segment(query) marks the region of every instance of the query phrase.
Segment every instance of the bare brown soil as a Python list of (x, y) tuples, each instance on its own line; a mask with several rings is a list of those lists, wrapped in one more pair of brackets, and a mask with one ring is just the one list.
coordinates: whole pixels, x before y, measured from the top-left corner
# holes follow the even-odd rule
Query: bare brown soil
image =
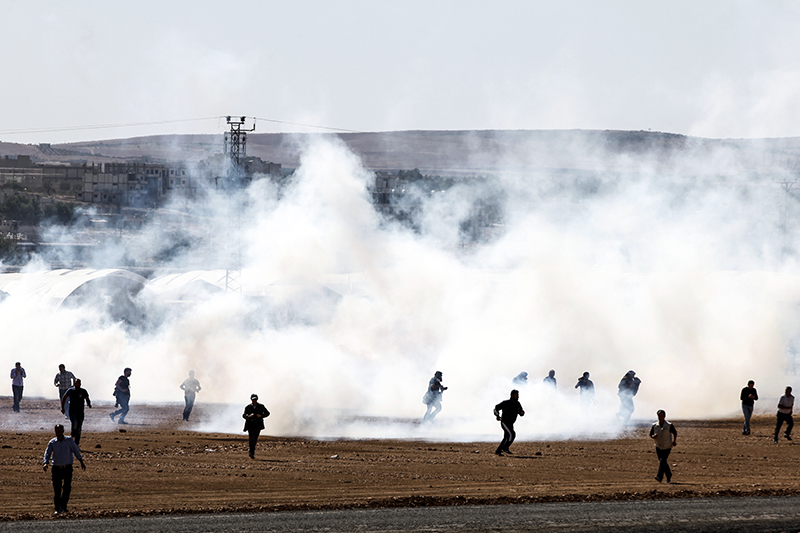
[[(271, 437), (263, 432), (255, 460), (247, 457), (247, 435), (194, 433), (180, 419), (181, 406), (132, 406), (131, 425), (100, 434), (85, 428), (82, 445), (87, 465), (85, 473), (76, 467), (70, 517), (122, 516), (148, 514), (316, 509), (665, 498), (731, 495), (800, 494), (800, 446), (783, 438), (779, 444), (772, 443), (773, 417), (755, 417), (752, 436), (741, 436), (740, 420), (674, 421), (679, 431), (678, 445), (670, 457), (674, 475), (672, 485), (654, 481), (657, 463), (647, 427), (632, 428), (624, 438), (601, 441), (517, 442), (512, 448), (516, 455), (499, 457), (492, 453), (497, 443), (453, 443), (388, 440), (317, 440)], [(0, 482), (5, 490), (0, 520), (45, 518), (52, 515), (52, 492), (49, 473), (42, 472), (42, 457), (53, 428), (43, 426), (22, 431), (8, 429), (16, 417), (39, 417), (56, 409), (54, 400), (24, 400), (22, 414), (11, 414), (9, 397), (0, 398)], [(201, 419), (209, 413), (199, 404), (192, 416)], [(91, 415), (108, 414), (109, 406), (96, 406)]]

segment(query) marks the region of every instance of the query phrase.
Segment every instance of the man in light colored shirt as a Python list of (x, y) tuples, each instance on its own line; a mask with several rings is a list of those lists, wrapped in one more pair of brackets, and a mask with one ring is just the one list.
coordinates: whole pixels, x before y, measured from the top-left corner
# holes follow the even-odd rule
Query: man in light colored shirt
[(791, 433), (793, 426), (793, 421), (792, 414), (794, 401), (794, 397), (791, 393), (793, 387), (787, 386), (785, 390), (785, 394), (780, 398), (777, 407), (777, 421), (774, 436), (774, 443), (778, 443), (778, 438), (783, 422), (786, 421), (786, 429), (784, 434), (787, 440), (792, 440)]
[(13, 412), (20, 412), (20, 404), (23, 393), (23, 384), (24, 386), (23, 378), (27, 378), (26, 373), (20, 362), (16, 362), (15, 367), (11, 369), (10, 377), (12, 380), (13, 404)]
[(73, 454), (79, 461), (82, 469), (87, 470), (79, 448), (72, 438), (64, 435), (64, 425), (58, 424), (54, 427), (56, 437), (49, 441), (44, 457), (43, 466), (45, 473), (52, 460), (52, 481), (54, 492), (55, 515), (68, 512), (67, 505), (70, 497), (73, 468)]
[[(70, 389), (73, 385), (75, 378), (74, 374), (70, 371), (67, 371), (64, 364), (60, 364), (58, 367), (60, 372), (55, 375), (54, 382), (54, 386), (58, 387), (59, 391), (59, 400), (62, 400), (66, 391)], [(65, 408), (65, 418), (68, 418), (69, 408), (69, 400), (66, 401)]]
[(656, 414), (658, 419), (652, 426), (649, 434), (650, 438), (654, 440), (656, 447), (656, 452), (659, 463), (659, 468), (655, 478), (659, 483), (666, 477), (667, 483), (671, 483), (672, 473), (668, 461), (671, 449), (677, 445), (677, 432), (673, 424), (666, 420), (666, 414), (664, 410), (658, 410)]

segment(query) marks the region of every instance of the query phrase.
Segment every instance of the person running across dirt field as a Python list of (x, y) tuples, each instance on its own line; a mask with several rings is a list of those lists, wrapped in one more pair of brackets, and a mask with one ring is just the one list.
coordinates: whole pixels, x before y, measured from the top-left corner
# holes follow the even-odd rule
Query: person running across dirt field
[(189, 376), (179, 387), (184, 390), (185, 402), (185, 408), (183, 412), (183, 420), (188, 421), (192, 411), (197, 392), (201, 390), (200, 382), (195, 377), (195, 371), (189, 371)]
[(677, 432), (673, 424), (669, 422), (665, 419), (666, 414), (664, 410), (657, 410), (658, 421), (652, 425), (649, 436), (654, 440), (656, 448), (656, 452), (659, 462), (659, 466), (657, 474), (654, 479), (661, 483), (665, 476), (667, 483), (671, 483), (672, 473), (668, 461), (671, 449), (677, 445)]
[(494, 409), (494, 414), (497, 420), (501, 422), (501, 427), (504, 433), (503, 439), (494, 453), (502, 457), (504, 453), (513, 454), (509, 449), (510, 445), (514, 442), (516, 435), (514, 428), (514, 424), (518, 415), (523, 417), (525, 413), (519, 401), (519, 391), (515, 389), (510, 392), (510, 398), (496, 405)]
[(740, 399), (742, 403), (742, 409), (744, 417), (744, 421), (742, 433), (744, 435), (750, 435), (750, 421), (754, 408), (754, 402), (758, 400), (758, 393), (754, 386), (754, 381), (750, 380), (745, 388), (743, 388), (740, 394)]
[(75, 443), (80, 445), (82, 427), (85, 416), (84, 403), (90, 408), (92, 408), (91, 402), (88, 391), (81, 387), (82, 383), (81, 379), (77, 378), (74, 381), (74, 386), (65, 393), (61, 400), (61, 412), (65, 413), (66, 402), (69, 402), (69, 418), (71, 422), (71, 430), (70, 434)]
[(589, 405), (593, 402), (595, 395), (594, 383), (590, 379), (590, 372), (584, 372), (581, 378), (579, 378), (577, 383), (574, 388), (578, 388), (580, 391), (580, 404), (585, 407)]
[(778, 444), (778, 437), (783, 423), (786, 422), (786, 429), (784, 434), (787, 440), (792, 440), (791, 433), (793, 426), (793, 419), (792, 414), (794, 402), (794, 397), (791, 393), (793, 388), (788, 385), (785, 389), (785, 394), (780, 397), (777, 407), (778, 407), (776, 425), (774, 435), (774, 443)]
[[(75, 378), (74, 374), (66, 369), (64, 364), (59, 364), (58, 366), (59, 372), (55, 375), (54, 384), (59, 390), (59, 400), (61, 400), (68, 389), (72, 388)], [(69, 407), (69, 401), (66, 404), (66, 413), (68, 413)], [(68, 414), (65, 414), (65, 418), (68, 418)]]
[(634, 409), (633, 398), (638, 392), (641, 380), (635, 376), (635, 372), (631, 369), (622, 378), (618, 386), (618, 393), (621, 403), (617, 418), (621, 421), (623, 425), (628, 425)]
[(113, 422), (118, 414), (119, 416), (118, 424), (127, 424), (125, 418), (129, 411), (130, 391), (130, 383), (129, 379), (132, 372), (131, 368), (125, 368), (122, 376), (119, 377), (115, 384), (114, 395), (116, 399), (116, 404), (120, 406), (119, 410), (112, 412), (109, 416)]
[[(423, 403), (427, 405), (427, 409), (423, 419), (423, 423), (432, 422), (436, 416), (442, 409), (442, 392), (449, 388), (442, 385), (442, 372), (437, 371), (434, 376), (429, 382), (428, 389), (423, 397)], [(435, 408), (435, 411), (431, 411)]]
[(58, 423), (54, 428), (56, 437), (50, 440), (47, 446), (43, 461), (43, 468), (46, 472), (52, 460), (52, 483), (54, 491), (55, 515), (69, 512), (67, 506), (70, 498), (73, 470), (73, 455), (79, 460), (82, 470), (87, 469), (78, 446), (71, 437), (64, 436), (64, 426)]
[(243, 416), (245, 423), (243, 431), (248, 432), (249, 436), (249, 458), (254, 459), (255, 455), (256, 446), (260, 433), (265, 427), (263, 419), (271, 415), (266, 407), (258, 402), (258, 396), (255, 394), (251, 394), (251, 403), (246, 406), (244, 410)]

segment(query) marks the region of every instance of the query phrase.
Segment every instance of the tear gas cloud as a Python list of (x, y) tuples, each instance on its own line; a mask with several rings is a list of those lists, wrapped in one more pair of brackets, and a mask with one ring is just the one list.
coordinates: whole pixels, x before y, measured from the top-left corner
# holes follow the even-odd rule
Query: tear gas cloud
[[(373, 207), (368, 187), (374, 176), (333, 136), (303, 141), (301, 163), (290, 184), (280, 189), (270, 180), (257, 180), (239, 196), (213, 192), (199, 205), (175, 204), (172, 212), (189, 213), (191, 228), (175, 226), (165, 214), (95, 257), (97, 264), (112, 264), (125, 254), (143, 257), (169, 250), (170, 269), (224, 269), (241, 250), (243, 293), (194, 289), (199, 296), (180, 306), (163, 306), (148, 289), (138, 294), (147, 325), (133, 328), (104, 315), (101, 304), (51, 309), (17, 291), (0, 304), (0, 328), (8, 368), (18, 359), (27, 368), (26, 396), (57, 396), (51, 380), (61, 362), (80, 377), (96, 400), (109, 400), (113, 384), (124, 366), (132, 367), (132, 420), (137, 402), (180, 402), (179, 385), (192, 368), (203, 386), (197, 402), (229, 405), (219, 416), (194, 426), (202, 430), (239, 432), (241, 409), (254, 391), (273, 413), (267, 424), (269, 434), (326, 437), (392, 437), (497, 440), (499, 433), (491, 408), (509, 395), (512, 377), (526, 370), (532, 383), (520, 389), (527, 416), (518, 423), (519, 438), (601, 438), (618, 433), (616, 383), (631, 368), (643, 380), (633, 418), (651, 419), (660, 407), (672, 418), (727, 416), (738, 411), (737, 391), (753, 378), (763, 397), (779, 396), (784, 386), (795, 381), (786, 348), (793, 336), (800, 282), (782, 225), (791, 224), (794, 200), (770, 180), (736, 178), (736, 172), (719, 172), (726, 160), (683, 161), (665, 170), (641, 164), (627, 173), (599, 170), (581, 175), (501, 173), (489, 180), (468, 180), (442, 192), (412, 191), (406, 196), (419, 206), (415, 228), (380, 216)], [(490, 196), (501, 205), (503, 229), (490, 241), (464, 247), (461, 225), (476, 200)], [(426, 407), (420, 402), (430, 377), (439, 369), (444, 375), (443, 411), (432, 425), (416, 426)], [(573, 385), (588, 370), (597, 390), (596, 404), (583, 410)], [(551, 395), (540, 383), (551, 368), (556, 370), (560, 393)], [(42, 271), (44, 263), (32, 261), (26, 272)]]

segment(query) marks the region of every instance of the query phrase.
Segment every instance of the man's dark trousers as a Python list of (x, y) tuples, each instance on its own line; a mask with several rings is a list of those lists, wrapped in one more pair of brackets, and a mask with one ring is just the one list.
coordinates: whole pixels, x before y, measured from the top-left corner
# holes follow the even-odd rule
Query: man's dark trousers
[(79, 445), (81, 437), (82, 425), (86, 414), (82, 411), (76, 413), (74, 409), (69, 412), (69, 416), (71, 424), (71, 432), (70, 434), (75, 443)]
[(261, 430), (259, 429), (251, 429), (248, 431), (249, 435), (249, 453), (252, 457), (255, 453), (256, 447)]
[(504, 436), (501, 442), (496, 451), (496, 453), (503, 452), (508, 452), (510, 445), (514, 442), (516, 435), (513, 424), (501, 420), (501, 426), (504, 432)]
[(52, 480), (54, 492), (54, 504), (56, 512), (66, 512), (70, 495), (73, 471), (73, 465), (66, 465), (64, 466), (52, 466)]
[(774, 437), (776, 439), (778, 439), (781, 427), (784, 421), (787, 423), (785, 434), (788, 438), (791, 434), (793, 426), (793, 419), (792, 414), (787, 414), (778, 412), (777, 415), (777, 420)]
[(671, 470), (669, 466), (668, 459), (672, 448), (666, 449), (655, 448), (659, 462), (659, 467), (658, 472), (656, 477), (659, 481), (663, 479), (665, 475), (668, 482), (672, 476)]
[(16, 385), (12, 385), (13, 399), (13, 412), (20, 412), (20, 403), (23, 396), (23, 386)]

